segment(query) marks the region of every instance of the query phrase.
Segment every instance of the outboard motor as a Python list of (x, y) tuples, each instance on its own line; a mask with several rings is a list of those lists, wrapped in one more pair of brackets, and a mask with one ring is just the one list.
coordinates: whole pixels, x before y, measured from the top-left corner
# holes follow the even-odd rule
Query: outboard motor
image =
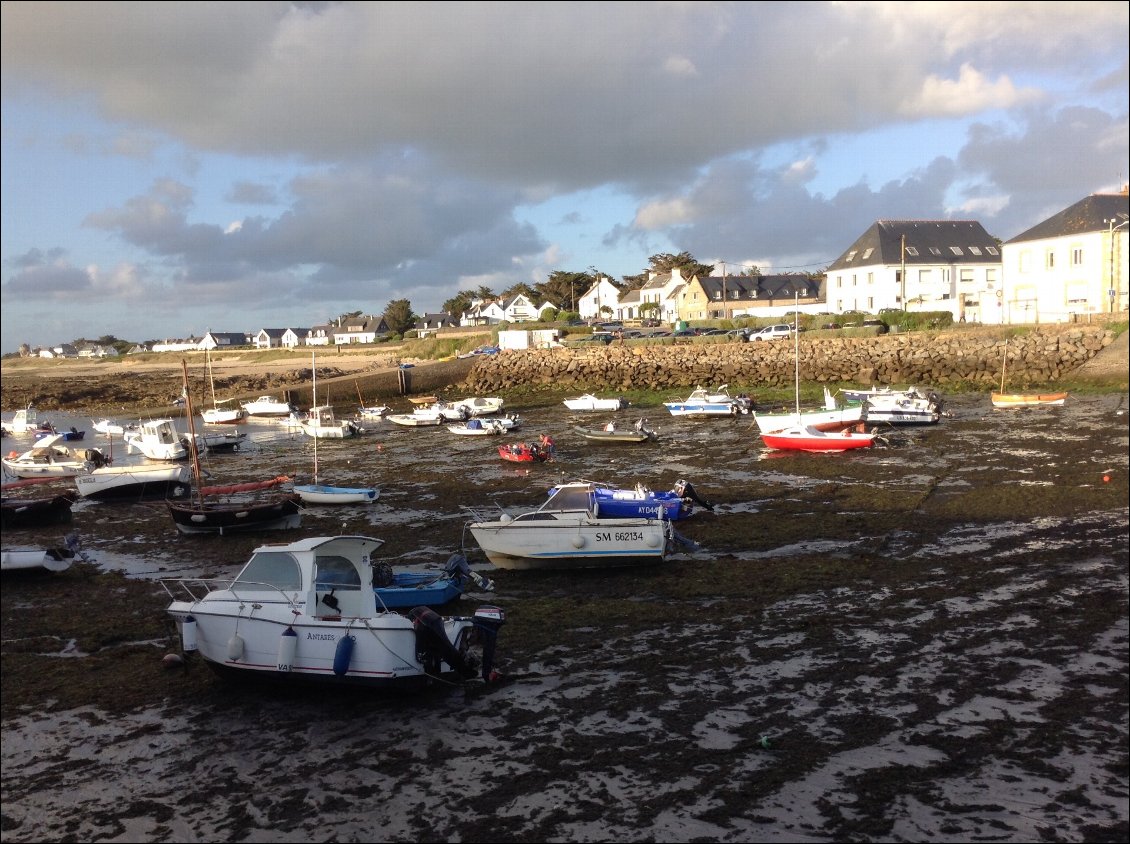
[(482, 637), (483, 651), (483, 663), (481, 669), (481, 675), (484, 681), (488, 683), (500, 679), (500, 675), (492, 669), (498, 632), (505, 622), (505, 611), (500, 607), (489, 605), (478, 608), (473, 617), (473, 621), (476, 632)]
[(698, 494), (691, 484), (687, 480), (680, 479), (674, 484), (673, 491), (681, 498), (688, 499), (711, 511), (715, 510), (713, 504), (702, 498)]
[(419, 606), (412, 609), (408, 614), (408, 618), (412, 621), (416, 636), (417, 659), (424, 665), (425, 673), (432, 677), (440, 677), (440, 664), (445, 661), (462, 679), (468, 679), (474, 675), (474, 669), (469, 666), (463, 656), (454, 646), (447, 637), (441, 617), (428, 607)]
[(471, 569), (465, 556), (459, 553), (453, 553), (449, 558), (445, 566), (445, 573), (453, 578), (457, 576), (463, 579), (473, 581), (482, 591), (493, 591), (494, 583)]
[(84, 453), (84, 458), (95, 468), (100, 468), (107, 464), (105, 455), (100, 449), (94, 448), (92, 449), (86, 449)]

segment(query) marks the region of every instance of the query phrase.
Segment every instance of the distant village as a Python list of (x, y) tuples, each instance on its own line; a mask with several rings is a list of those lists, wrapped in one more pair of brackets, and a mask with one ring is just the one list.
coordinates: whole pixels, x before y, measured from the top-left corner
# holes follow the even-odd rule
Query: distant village
[[(1097, 314), (1126, 312), (1128, 305), (1128, 189), (1112, 194), (1091, 194), (1003, 244), (975, 221), (876, 221), (817, 278), (799, 274), (763, 275), (755, 270), (729, 275), (722, 263), (722, 274), (685, 276), (677, 266), (668, 272), (650, 272), (642, 286), (626, 289), (604, 276), (596, 276), (587, 290), (568, 303), (538, 302), (524, 294), (488, 299), (472, 299), (463, 314), (427, 313), (411, 326), (417, 337), (426, 337), (447, 328), (499, 326), (564, 319), (701, 324), (712, 321), (773, 319), (795, 311), (808, 314), (879, 313), (887, 311), (949, 312), (955, 321), (1001, 324), (1063, 323)], [(204, 350), (245, 347), (257, 349), (344, 346), (385, 342), (393, 335), (386, 318), (369, 314), (311, 327), (262, 328), (253, 332), (213, 332), (130, 348), (127, 353)], [(22, 356), (97, 358), (120, 354), (114, 346), (89, 343), (41, 349), (21, 346)]]

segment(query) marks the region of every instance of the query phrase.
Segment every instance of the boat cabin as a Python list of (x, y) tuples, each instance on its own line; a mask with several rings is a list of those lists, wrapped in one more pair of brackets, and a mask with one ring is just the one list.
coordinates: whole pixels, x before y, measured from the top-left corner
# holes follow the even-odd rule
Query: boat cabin
[(231, 585), (230, 591), (238, 596), (250, 593), (274, 593), (281, 599), (299, 606), (305, 605), (305, 613), (316, 618), (371, 617), (377, 613), (373, 584), (372, 553), (383, 544), (383, 540), (359, 536), (341, 536), (332, 538), (318, 537), (283, 545), (266, 545), (255, 549), (252, 556)]

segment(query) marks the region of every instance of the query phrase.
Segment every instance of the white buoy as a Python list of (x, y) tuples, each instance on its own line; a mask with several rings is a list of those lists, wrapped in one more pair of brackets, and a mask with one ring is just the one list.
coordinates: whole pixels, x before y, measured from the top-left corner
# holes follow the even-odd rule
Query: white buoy
[(585, 539), (582, 535), (577, 535), (572, 538), (572, 544), (574, 548), (579, 549), (583, 548), (585, 544)]
[(195, 652), (197, 649), (197, 626), (195, 618), (191, 615), (187, 615), (182, 623), (182, 647), (185, 652)]
[(289, 626), (281, 635), (280, 640), (277, 670), (281, 672), (288, 672), (292, 670), (297, 648), (297, 633)]
[(240, 635), (236, 633), (229, 639), (227, 649), (227, 656), (230, 661), (237, 661), (243, 658), (245, 645), (244, 641)]

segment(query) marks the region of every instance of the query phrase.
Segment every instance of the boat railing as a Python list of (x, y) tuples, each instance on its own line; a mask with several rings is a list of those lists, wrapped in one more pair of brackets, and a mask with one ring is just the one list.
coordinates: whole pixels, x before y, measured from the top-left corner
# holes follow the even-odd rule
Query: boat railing
[(267, 600), (273, 603), (282, 602), (296, 609), (296, 596), (300, 589), (292, 589), (289, 593), (280, 587), (272, 583), (208, 578), (163, 578), (158, 581), (172, 600), (188, 600), (193, 603), (200, 603), (210, 592), (225, 591), (241, 602), (253, 600), (245, 593), (255, 591), (255, 600), (264, 601), (263, 593), (269, 594)]

